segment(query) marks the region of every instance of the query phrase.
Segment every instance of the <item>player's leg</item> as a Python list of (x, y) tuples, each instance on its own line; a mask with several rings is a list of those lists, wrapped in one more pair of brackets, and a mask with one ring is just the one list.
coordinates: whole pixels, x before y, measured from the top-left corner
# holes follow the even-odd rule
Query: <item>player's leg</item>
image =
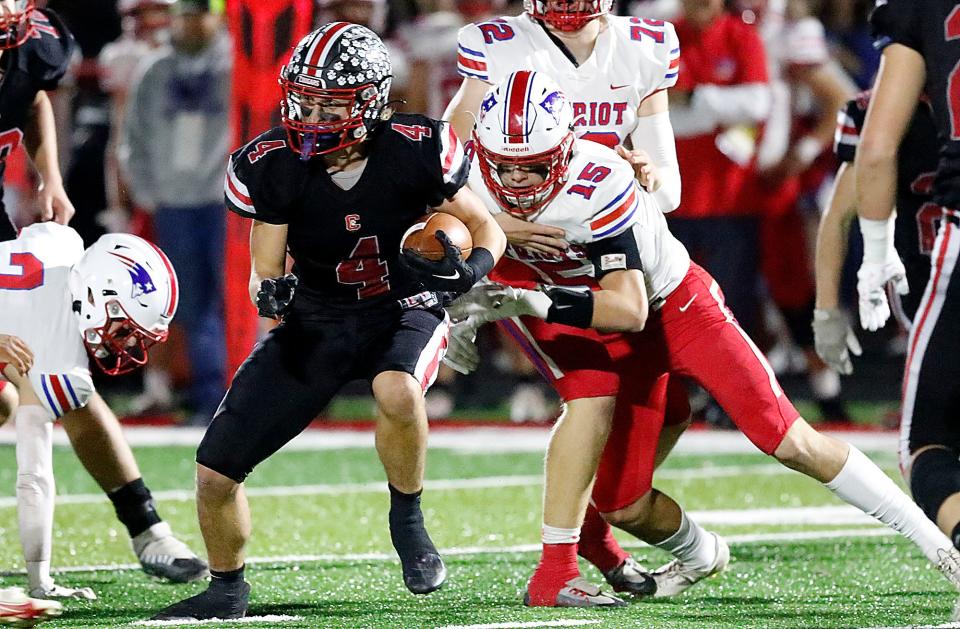
[[(653, 594), (656, 584), (644, 567), (638, 563), (616, 541), (610, 524), (591, 502), (585, 513), (578, 553), (598, 568), (616, 592), (644, 595)], [(656, 447), (654, 468), (659, 467), (690, 423), (690, 411), (686, 387), (679, 378), (669, 378), (665, 414)], [(651, 420), (645, 399), (636, 405), (622, 394), (618, 399), (613, 422), (615, 432), (628, 431), (632, 422), (640, 425)], [(616, 443), (628, 443), (628, 440), (618, 434), (612, 440)], [(629, 526), (622, 526), (618, 523), (618, 528), (634, 533)], [(633, 457), (632, 465), (640, 465), (639, 457)], [(622, 478), (631, 473), (623, 469)]]
[[(900, 452), (901, 469), (912, 491), (914, 499), (932, 521), (951, 538), (955, 547), (960, 543), (960, 427), (957, 423), (956, 413), (960, 396), (960, 362), (956, 360), (960, 345), (960, 336), (956, 324), (960, 311), (960, 281), (954, 278), (956, 245), (941, 238), (934, 250), (944, 253), (935, 257), (933, 271), (915, 316), (908, 343), (909, 350), (904, 375)], [(956, 237), (957, 226), (945, 220), (944, 232), (949, 228)]]
[(392, 542), (401, 560), (404, 582), (407, 588), (415, 594), (425, 594), (440, 588), (446, 577), (446, 569), (438, 552), (427, 532), (420, 504), (427, 445), (427, 420), (424, 395), (436, 377), (446, 344), (448, 323), (442, 311), (411, 309), (402, 314), (399, 327), (373, 349), (379, 355), (371, 368), (372, 388), (379, 412), (376, 429), (376, 447), (387, 476), (391, 499), (389, 523)]
[[(643, 593), (659, 596), (672, 596), (682, 592), (700, 580), (723, 570), (729, 561), (729, 553), (723, 540), (699, 527), (672, 498), (652, 487), (652, 480), (658, 449), (658, 438), (666, 405), (667, 383), (676, 379), (665, 374), (649, 373), (659, 360), (655, 347), (644, 347), (641, 342), (632, 364), (621, 365), (621, 377), (625, 383), (624, 388), (634, 397), (642, 387), (649, 391), (644, 403), (633, 397), (634, 412), (631, 417), (616, 416), (611, 434), (599, 465), (592, 500), (606, 521), (650, 544), (661, 548), (674, 555), (675, 560), (651, 574), (651, 587)], [(673, 413), (685, 406), (673, 401)], [(607, 579), (616, 587), (615, 580)], [(650, 387), (644, 382), (654, 382)]]
[(323, 330), (306, 330), (294, 321), (287, 321), (268, 334), (241, 366), (234, 377), (232, 384), (198, 448), (197, 455), (197, 505), (199, 521), (210, 565), (211, 581), (206, 591), (168, 607), (153, 617), (158, 620), (226, 618), (239, 618), (245, 616), (250, 587), (244, 579), (245, 545), (251, 533), (250, 512), (243, 485), (245, 479), (254, 468), (305, 429), (326, 405), (349, 375), (357, 343), (347, 322), (327, 322)]
[[(613, 335), (602, 335), (592, 330), (582, 330), (550, 324), (538, 319), (524, 317), (499, 322), (501, 326), (566, 403), (566, 412), (553, 434), (547, 459), (542, 536), (543, 548), (540, 562), (528, 586), (528, 604), (605, 606), (621, 604), (619, 599), (606, 595), (580, 577), (576, 561), (577, 550), (582, 546), (587, 549), (588, 560), (607, 572), (616, 570), (630, 559), (613, 537), (608, 525), (593, 510), (590, 522), (581, 529), (583, 498), (581, 492), (593, 479), (599, 450), (595, 451), (598, 435), (608, 433), (614, 398), (619, 390), (620, 378), (615, 372), (607, 342), (614, 342)], [(650, 589), (650, 579), (634, 561), (624, 575), (624, 581), (630, 581), (630, 590), (642, 593)], [(568, 471), (577, 473), (558, 485), (550, 480), (554, 474), (564, 473), (562, 463), (573, 461), (579, 465)], [(558, 516), (565, 521), (569, 528), (552, 519)], [(572, 492), (562, 491), (565, 483), (573, 487)], [(557, 439), (557, 430), (562, 430), (562, 439)], [(575, 522), (570, 519), (573, 512), (578, 514)], [(590, 465), (594, 471), (585, 473)], [(577, 587), (567, 587), (574, 581)]]
[(86, 469), (111, 500), (118, 518), (128, 531), (135, 554), (146, 572), (178, 583), (191, 581), (208, 576), (207, 565), (184, 544), (174, 537), (169, 525), (158, 514), (151, 492), (144, 482), (133, 454), (124, 437), (118, 419), (99, 395), (94, 392), (86, 406), (66, 413), (61, 420), (75, 453)]
[[(949, 541), (923, 514), (921, 510), (874, 464), (856, 448), (815, 431), (801, 418), (785, 395), (766, 360), (738, 325), (724, 304), (721, 290), (708, 274), (694, 265), (683, 284), (670, 296), (661, 311), (664, 335), (671, 350), (672, 367), (694, 378), (712, 394), (744, 433), (758, 448), (787, 465), (820, 481), (838, 497), (893, 528), (916, 543), (931, 561), (938, 562), (943, 551), (951, 548)], [(695, 301), (682, 313), (678, 308), (691, 298)]]

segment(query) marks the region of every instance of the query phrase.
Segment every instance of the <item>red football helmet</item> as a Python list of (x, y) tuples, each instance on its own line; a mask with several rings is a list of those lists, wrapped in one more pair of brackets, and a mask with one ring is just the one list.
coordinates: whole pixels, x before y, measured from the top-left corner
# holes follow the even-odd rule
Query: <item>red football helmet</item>
[(5, 0), (0, 2), (0, 49), (11, 49), (20, 46), (30, 37), (34, 29), (29, 17), (35, 8), (34, 0)]
[[(334, 22), (323, 26), (304, 37), (295, 48), (289, 62), (281, 71), (279, 80), (283, 93), (281, 104), (281, 119), (288, 132), (289, 146), (305, 160), (313, 156), (330, 153), (362, 142), (380, 119), (387, 105), (391, 81), (391, 66), (387, 49), (378, 36), (366, 27), (345, 22)], [(322, 112), (326, 108), (344, 108), (349, 113), (344, 117), (332, 117)]]
[(558, 30), (566, 32), (579, 30), (592, 20), (611, 11), (613, 0), (524, 0), (524, 9), (528, 14), (549, 24)]

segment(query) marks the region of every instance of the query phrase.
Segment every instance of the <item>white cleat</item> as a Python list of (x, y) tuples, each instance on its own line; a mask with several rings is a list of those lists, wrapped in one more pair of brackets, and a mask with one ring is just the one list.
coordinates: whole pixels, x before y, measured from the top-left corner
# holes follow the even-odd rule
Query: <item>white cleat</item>
[(165, 522), (159, 522), (131, 540), (134, 550), (146, 574), (163, 578), (175, 583), (184, 583), (204, 578), (209, 575), (207, 564), (200, 559), (182, 542), (173, 536), (170, 526)]
[(710, 533), (714, 537), (716, 544), (716, 556), (712, 565), (706, 569), (689, 567), (677, 560), (672, 561), (651, 573), (657, 587), (654, 597), (670, 597), (679, 595), (702, 580), (725, 570), (730, 560), (730, 552), (727, 544), (718, 534)]
[(34, 598), (41, 599), (69, 599), (88, 600), (90, 601), (97, 600), (97, 596), (90, 587), (73, 588), (62, 586), (52, 583), (51, 585), (33, 588), (29, 591), (29, 595)]
[(16, 587), (0, 588), (0, 625), (18, 627), (32, 627), (45, 620), (61, 615), (63, 611), (62, 603), (55, 601), (31, 598), (20, 588)]

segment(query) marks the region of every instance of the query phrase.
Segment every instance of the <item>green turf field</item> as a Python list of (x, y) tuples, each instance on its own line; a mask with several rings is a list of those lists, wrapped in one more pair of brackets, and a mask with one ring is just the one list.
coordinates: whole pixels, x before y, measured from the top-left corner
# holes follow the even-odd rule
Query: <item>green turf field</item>
[[(776, 467), (762, 455), (675, 455), (665, 467), (656, 485), (679, 499), (706, 527), (729, 536), (733, 560), (728, 571), (672, 601), (637, 601), (626, 609), (604, 612), (523, 608), (520, 593), (537, 560), (541, 460), (537, 454), (465, 454), (440, 449), (431, 450), (424, 506), (432, 537), (445, 552), (450, 578), (442, 591), (418, 598), (405, 591), (386, 531), (387, 497), (382, 471), (372, 449), (346, 449), (333, 451), (281, 453), (262, 466), (249, 481), (254, 524), (247, 577), (253, 586), (250, 616), (277, 615), (286, 619), (252, 624), (257, 627), (380, 627), (425, 628), (501, 623), (511, 626), (675, 627), (809, 627), (813, 628), (936, 625), (949, 621), (956, 595), (913, 547), (839, 508), (828, 492), (809, 480)], [(68, 450), (57, 449), (58, 503), (54, 566), (80, 568), (57, 577), (66, 584), (93, 586), (101, 599), (91, 603), (68, 601), (66, 615), (49, 627), (123, 626), (146, 618), (165, 605), (201, 590), (202, 585), (172, 586), (152, 580), (128, 565), (134, 560), (124, 531), (114, 518), (110, 506)], [(146, 479), (158, 495), (161, 512), (188, 544), (201, 548), (192, 500), (192, 448), (153, 447), (136, 449)], [(12, 446), (0, 448), (0, 526), (6, 543), (0, 548), (0, 570), (17, 571), (21, 565), (12, 496), (15, 468)], [(635, 545), (637, 559), (651, 567), (667, 560), (662, 552)], [(876, 457), (893, 476), (896, 465), (890, 454)], [(24, 584), (23, 576), (4, 576), (3, 584)], [(585, 574), (597, 581), (598, 573), (584, 565)]]

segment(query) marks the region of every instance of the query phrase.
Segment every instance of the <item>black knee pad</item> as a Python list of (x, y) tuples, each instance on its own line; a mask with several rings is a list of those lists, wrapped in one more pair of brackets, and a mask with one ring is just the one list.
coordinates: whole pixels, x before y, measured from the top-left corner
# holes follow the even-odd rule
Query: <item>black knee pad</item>
[(915, 501), (932, 521), (936, 522), (937, 514), (941, 506), (947, 498), (956, 493), (960, 493), (960, 457), (955, 450), (942, 448), (932, 448), (921, 453), (913, 460), (910, 476), (911, 491)]

